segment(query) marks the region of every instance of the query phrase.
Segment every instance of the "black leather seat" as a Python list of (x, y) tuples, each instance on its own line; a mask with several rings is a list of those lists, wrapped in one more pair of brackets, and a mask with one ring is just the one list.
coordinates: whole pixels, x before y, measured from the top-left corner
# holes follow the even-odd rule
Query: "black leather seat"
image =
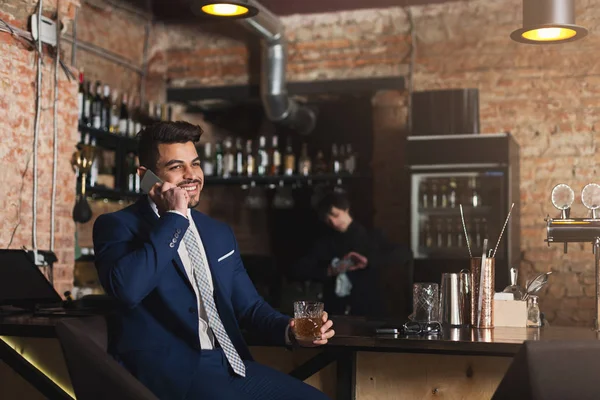
[(82, 318), (68, 318), (61, 321), (57, 324), (56, 330), (66, 361), (68, 370), (76, 396), (78, 400), (102, 400), (109, 399), (132, 400), (158, 400), (156, 396), (107, 353), (107, 325), (104, 315)]

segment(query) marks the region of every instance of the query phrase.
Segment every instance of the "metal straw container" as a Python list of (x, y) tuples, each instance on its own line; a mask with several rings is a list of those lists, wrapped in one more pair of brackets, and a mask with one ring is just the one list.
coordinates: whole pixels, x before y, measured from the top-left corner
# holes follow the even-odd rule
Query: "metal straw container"
[(495, 282), (495, 258), (486, 258), (484, 267), (483, 276), (482, 295), (481, 310), (478, 306), (478, 299), (480, 288), (480, 284), (482, 257), (475, 257), (470, 259), (471, 263), (470, 269), (471, 275), (471, 295), (470, 299), (471, 305), (471, 322), (473, 327), (488, 329), (493, 328), (493, 302)]

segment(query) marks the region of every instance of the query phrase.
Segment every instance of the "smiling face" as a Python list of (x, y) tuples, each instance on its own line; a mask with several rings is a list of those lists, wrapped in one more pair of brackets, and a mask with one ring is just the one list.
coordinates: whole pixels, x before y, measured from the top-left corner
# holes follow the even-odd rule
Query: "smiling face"
[(162, 143), (158, 145), (159, 158), (156, 164), (156, 175), (165, 182), (169, 182), (178, 186), (186, 190), (190, 199), (188, 205), (189, 208), (193, 208), (198, 205), (200, 198), (200, 194), (203, 187), (204, 175), (200, 165), (200, 159), (193, 141), (185, 143)]

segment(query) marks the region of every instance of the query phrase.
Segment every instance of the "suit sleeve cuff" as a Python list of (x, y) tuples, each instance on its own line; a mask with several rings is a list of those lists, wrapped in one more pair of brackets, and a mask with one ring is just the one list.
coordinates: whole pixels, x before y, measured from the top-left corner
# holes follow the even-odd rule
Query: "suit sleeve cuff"
[(188, 219), (188, 216), (176, 210), (168, 210), (167, 213), (173, 213), (183, 216), (184, 218)]

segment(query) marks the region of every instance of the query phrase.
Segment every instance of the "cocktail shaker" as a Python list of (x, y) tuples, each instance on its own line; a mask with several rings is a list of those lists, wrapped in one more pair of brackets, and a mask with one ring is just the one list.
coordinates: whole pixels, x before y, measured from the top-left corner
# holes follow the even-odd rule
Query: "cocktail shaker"
[(470, 301), (468, 297), (468, 273), (443, 273), (441, 281), (440, 306), (441, 322), (453, 326), (461, 326), (469, 323), (470, 318), (468, 309), (468, 305)]

